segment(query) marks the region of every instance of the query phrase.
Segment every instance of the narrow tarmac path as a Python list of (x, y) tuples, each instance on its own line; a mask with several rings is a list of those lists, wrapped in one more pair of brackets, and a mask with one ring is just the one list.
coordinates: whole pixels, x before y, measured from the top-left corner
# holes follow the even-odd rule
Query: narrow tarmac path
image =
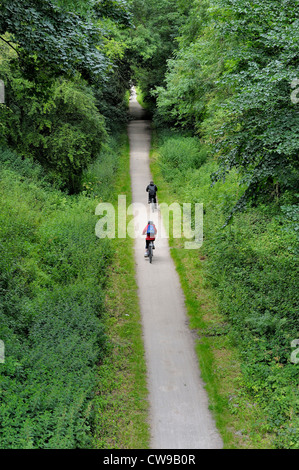
[[(132, 95), (130, 102), (130, 111), (134, 119), (127, 125), (130, 143), (130, 166), (133, 202), (136, 207), (134, 215), (136, 273), (142, 320), (148, 377), (149, 401), (150, 405), (151, 449), (222, 449), (222, 442), (208, 408), (208, 398), (201, 379), (192, 335), (188, 326), (183, 294), (175, 267), (170, 254), (168, 242), (159, 211), (150, 214), (145, 188), (151, 179), (149, 164), (149, 156), (151, 137), (150, 120), (136, 100), (136, 95)], [(153, 220), (158, 228), (158, 235), (155, 243), (156, 247), (152, 264), (144, 257), (145, 241), (141, 234), (148, 220)]]

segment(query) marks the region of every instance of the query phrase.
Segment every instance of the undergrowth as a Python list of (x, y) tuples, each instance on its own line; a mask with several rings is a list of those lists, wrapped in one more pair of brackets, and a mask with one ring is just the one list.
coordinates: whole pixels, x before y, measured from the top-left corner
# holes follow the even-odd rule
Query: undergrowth
[(106, 328), (103, 319), (105, 307), (104, 295), (108, 269), (113, 255), (113, 250), (109, 241), (96, 238), (94, 229), (96, 221), (94, 200), (85, 195), (67, 196), (49, 184), (41, 167), (20, 158), (9, 150), (1, 148), (0, 195), (1, 212), (0, 217), (0, 337), (5, 346), (5, 362), (0, 365), (0, 391), (1, 395), (0, 414), (0, 448), (84, 448), (93, 446), (92, 428), (94, 420), (93, 402), (98, 381), (98, 366), (107, 352)]

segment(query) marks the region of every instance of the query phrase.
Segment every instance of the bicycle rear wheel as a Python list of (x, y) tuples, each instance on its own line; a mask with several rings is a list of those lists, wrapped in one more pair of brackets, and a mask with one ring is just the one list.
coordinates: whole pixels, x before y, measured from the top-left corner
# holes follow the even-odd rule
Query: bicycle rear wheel
[(154, 198), (151, 197), (149, 202), (150, 204), (151, 212), (154, 213), (155, 211), (156, 205), (154, 201)]

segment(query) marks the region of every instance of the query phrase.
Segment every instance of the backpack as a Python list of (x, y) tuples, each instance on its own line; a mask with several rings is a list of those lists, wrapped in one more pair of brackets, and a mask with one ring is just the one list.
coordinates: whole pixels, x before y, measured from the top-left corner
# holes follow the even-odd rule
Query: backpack
[(155, 235), (155, 230), (154, 225), (151, 224), (147, 226), (147, 236), (152, 237), (156, 236)]
[(155, 196), (156, 192), (155, 187), (155, 185), (149, 185), (149, 195), (151, 196)]

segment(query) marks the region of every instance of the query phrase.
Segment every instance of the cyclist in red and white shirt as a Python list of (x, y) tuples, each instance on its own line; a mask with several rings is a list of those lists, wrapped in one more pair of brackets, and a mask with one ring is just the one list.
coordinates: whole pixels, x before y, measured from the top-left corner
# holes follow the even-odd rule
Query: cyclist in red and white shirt
[[(148, 248), (150, 241), (155, 241), (155, 235), (157, 234), (157, 230), (155, 225), (152, 220), (151, 222), (149, 219), (148, 223), (144, 229), (142, 234), (145, 235), (146, 235), (146, 243), (145, 250), (146, 248), (145, 255), (143, 256), (147, 257), (148, 255)], [(154, 245), (153, 243), (153, 248), (155, 248)]]

